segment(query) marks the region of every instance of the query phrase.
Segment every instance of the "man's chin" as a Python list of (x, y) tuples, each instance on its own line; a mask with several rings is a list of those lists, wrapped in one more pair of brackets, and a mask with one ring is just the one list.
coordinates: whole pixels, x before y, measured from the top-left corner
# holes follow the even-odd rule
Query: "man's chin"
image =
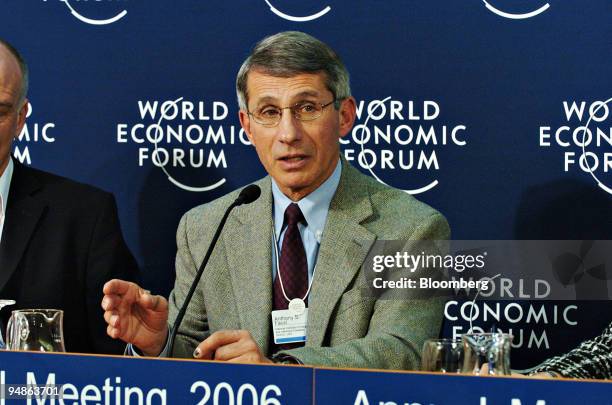
[(299, 178), (286, 178), (292, 176), (284, 176), (282, 179), (275, 178), (275, 181), (283, 193), (284, 194), (291, 198), (298, 196), (300, 198), (308, 194), (313, 189), (312, 182), (305, 179), (303, 177)]

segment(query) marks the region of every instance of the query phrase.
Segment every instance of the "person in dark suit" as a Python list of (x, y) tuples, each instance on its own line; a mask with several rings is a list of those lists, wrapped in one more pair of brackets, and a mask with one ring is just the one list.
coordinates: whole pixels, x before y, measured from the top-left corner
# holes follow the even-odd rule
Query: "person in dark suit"
[[(11, 309), (28, 308), (51, 308), (64, 310), (64, 335), (66, 351), (93, 353), (121, 353), (124, 346), (106, 336), (106, 326), (99, 307), (102, 285), (111, 278), (124, 277), (133, 280), (137, 275), (137, 264), (122, 237), (114, 198), (111, 194), (87, 185), (22, 165), (10, 156), (12, 141), (20, 134), (25, 122), (28, 106), (27, 98), (28, 76), (27, 66), (18, 51), (0, 38), (0, 298), (16, 300), (16, 305)], [(5, 326), (11, 311), (2, 312), (2, 320)]]

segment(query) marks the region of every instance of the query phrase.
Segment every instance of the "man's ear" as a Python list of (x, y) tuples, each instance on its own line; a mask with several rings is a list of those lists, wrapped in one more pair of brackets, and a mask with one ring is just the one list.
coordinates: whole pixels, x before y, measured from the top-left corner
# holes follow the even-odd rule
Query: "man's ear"
[(356, 102), (353, 97), (349, 97), (342, 100), (340, 106), (339, 112), (340, 116), (340, 123), (339, 128), (340, 136), (343, 137), (347, 135), (353, 127), (356, 117)]
[(255, 145), (254, 138), (252, 134), (250, 126), (251, 122), (250, 119), (250, 115), (245, 111), (241, 109), (239, 112), (239, 119), (241, 126), (245, 132), (251, 144)]
[(26, 118), (28, 114), (29, 103), (28, 99), (23, 100), (23, 104), (20, 108), (18, 113), (17, 130), (15, 136), (15, 138), (19, 137), (25, 124)]

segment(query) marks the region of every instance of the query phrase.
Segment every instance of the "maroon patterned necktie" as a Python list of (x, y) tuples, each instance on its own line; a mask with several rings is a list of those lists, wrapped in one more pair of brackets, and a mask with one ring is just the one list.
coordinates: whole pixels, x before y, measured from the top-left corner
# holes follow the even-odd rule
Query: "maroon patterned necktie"
[(273, 295), (273, 306), (274, 310), (283, 310), (288, 308), (288, 302), (281, 288), (281, 280), (286, 295), (289, 300), (296, 298), (304, 299), (307, 303), (305, 296), (308, 289), (308, 272), (306, 255), (301, 236), (298, 227), (298, 223), (305, 223), (304, 217), (298, 205), (292, 202), (287, 208), (284, 215), (284, 222), (287, 226), (284, 236), (279, 261), (279, 271), (274, 282)]

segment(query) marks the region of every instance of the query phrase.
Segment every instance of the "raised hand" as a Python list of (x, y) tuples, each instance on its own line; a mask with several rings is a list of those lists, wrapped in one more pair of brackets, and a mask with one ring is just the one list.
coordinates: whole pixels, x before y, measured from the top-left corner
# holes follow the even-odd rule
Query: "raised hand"
[(168, 302), (164, 297), (151, 294), (134, 283), (121, 280), (114, 279), (107, 282), (103, 288), (104, 297), (101, 304), (104, 311), (104, 318), (107, 323), (107, 334), (113, 338), (122, 340), (135, 346), (148, 356), (158, 356), (163, 348), (167, 338), (168, 330), (167, 322), (168, 318)]

